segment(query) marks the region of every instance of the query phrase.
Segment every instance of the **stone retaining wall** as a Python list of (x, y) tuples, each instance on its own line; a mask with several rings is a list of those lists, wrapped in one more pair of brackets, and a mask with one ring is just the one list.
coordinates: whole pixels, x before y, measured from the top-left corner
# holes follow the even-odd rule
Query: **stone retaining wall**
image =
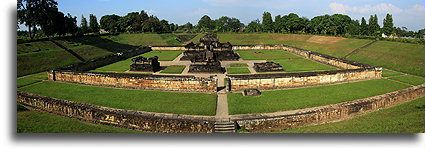
[(141, 89), (164, 90), (171, 91), (184, 91), (207, 92), (216, 92), (217, 78), (213, 77), (206, 78), (190, 76), (179, 76), (157, 75), (131, 74), (110, 73), (90, 72), (65, 71), (61, 70), (51, 70), (48, 76), (50, 80), (84, 84), (105, 86), (112, 87), (128, 88)]
[(373, 68), (365, 68), (361, 69), (352, 69), (332, 71), (314, 72), (291, 73), (273, 74), (265, 74), (243, 75), (227, 75), (230, 91), (236, 91), (246, 89), (272, 89), (287, 88), (296, 87), (317, 85), (330, 84), (339, 82), (343, 82), (359, 80), (377, 79), (381, 78), (382, 72), (381, 70), (377, 70)]
[(183, 46), (151, 46), (150, 48), (155, 51), (156, 50), (188, 50)]
[(424, 92), (425, 84), (417, 86), (381, 95), (358, 100), (336, 104), (297, 110), (270, 113), (256, 114), (249, 114), (231, 115), (231, 120), (236, 121), (241, 128), (251, 132), (263, 132), (288, 129), (297, 127), (301, 127), (336, 121), (347, 119), (363, 114), (392, 106), (424, 96)]
[(18, 103), (33, 109), (44, 111), (89, 122), (97, 123), (133, 129), (136, 129), (150, 132), (169, 133), (212, 133), (214, 124), (214, 116), (206, 116), (184, 115), (178, 114), (156, 113), (139, 111), (116, 109), (76, 102), (64, 100), (18, 91), (17, 94), (17, 101)]

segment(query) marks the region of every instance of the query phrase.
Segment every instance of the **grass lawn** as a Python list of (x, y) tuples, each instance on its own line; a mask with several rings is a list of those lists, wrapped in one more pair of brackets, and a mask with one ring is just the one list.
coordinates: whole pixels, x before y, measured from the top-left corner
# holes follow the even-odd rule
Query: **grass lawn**
[(394, 76), (403, 75), (403, 73), (392, 71), (383, 69), (382, 72), (382, 77), (389, 77)]
[(275, 133), (424, 133), (424, 121), (425, 112), (424, 97), (392, 107), (374, 112), (357, 117), (349, 120), (306, 127), (303, 127), (286, 130), (278, 131), (273, 132)]
[(238, 50), (240, 51), (236, 51), (241, 57), (242, 59), (247, 60), (265, 60), (274, 62), (280, 64), (286, 72), (312, 71), (336, 70), (337, 70), (337, 68), (324, 64), (318, 62), (303, 58), (288, 52), (281, 50)]
[(169, 33), (163, 33), (165, 34), (160, 34), (161, 38), (165, 40), (168, 46), (169, 45), (182, 45), (182, 43), (181, 43), (177, 40), (177, 36), (175, 34)]
[(351, 60), (356, 61), (377, 66), (379, 66), (403, 72), (421, 76), (425, 76), (425, 54), (424, 45), (418, 44), (407, 43), (384, 41), (379, 41), (366, 48), (362, 49), (358, 52), (347, 59)]
[(132, 34), (126, 33), (121, 33), (121, 34), (113, 36), (103, 36), (102, 38), (108, 39), (118, 43), (136, 46), (141, 46), (160, 45), (167, 45), (167, 41), (162, 38), (160, 34), (150, 33), (136, 33)]
[(230, 67), (248, 67), (248, 64), (244, 63), (234, 63), (230, 64)]
[(17, 133), (144, 133), (143, 131), (133, 130), (103, 125), (92, 124), (69, 118), (52, 114), (38, 112), (26, 110), (22, 110), (17, 112)]
[(193, 93), (167, 92), (156, 91), (134, 90), (119, 89), (71, 84), (56, 82), (52, 82), (43, 82), (21, 88), (19, 90), (42, 95), (67, 100), (86, 103), (108, 107), (122, 109), (145, 111), (153, 112), (182, 114), (203, 115), (215, 115), (216, 101), (217, 96), (215, 94)]
[(240, 67), (229, 67), (231, 68), (226, 68), (227, 73), (230, 74), (249, 74), (250, 72), (248, 68)]
[(34, 74), (24, 77), (27, 78), (34, 79), (43, 80), (47, 80), (48, 78), (48, 73), (46, 72), (42, 72)]
[(169, 66), (165, 69), (160, 72), (161, 73), (166, 73), (177, 74), (181, 74), (185, 68), (187, 66), (181, 65), (172, 65), (170, 66)]
[(283, 90), (265, 91), (259, 96), (244, 96), (240, 93), (236, 93), (228, 94), (229, 114), (265, 113), (272, 112), (290, 110), (306, 108), (331, 104), (335, 104), (378, 95), (402, 89), (411, 87), (408, 85), (384, 79), (375, 79), (377, 80), (372, 80), (357, 82), (333, 85), (303, 88)]
[(306, 59), (280, 59), (276, 60), (270, 60), (273, 62), (278, 63), (281, 65), (285, 72), (291, 72), (310, 71), (320, 71), (333, 70), (337, 70), (339, 69), (325, 64), (324, 64), (314, 61)]
[(129, 70), (132, 63), (131, 59), (140, 56), (149, 57), (158, 56), (160, 61), (171, 61), (176, 58), (176, 57), (182, 53), (182, 51), (152, 51), (145, 53), (128, 59), (114, 63), (98, 68), (92, 71), (99, 72), (123, 72)]
[(423, 78), (418, 77), (409, 75), (405, 75), (401, 76), (398, 76), (389, 78), (391, 79), (403, 82), (414, 85), (418, 85), (423, 84), (425, 83), (425, 79)]
[(18, 88), (25, 86), (30, 85), (41, 81), (42, 80), (37, 80), (26, 78), (21, 78), (17, 79), (17, 88)]

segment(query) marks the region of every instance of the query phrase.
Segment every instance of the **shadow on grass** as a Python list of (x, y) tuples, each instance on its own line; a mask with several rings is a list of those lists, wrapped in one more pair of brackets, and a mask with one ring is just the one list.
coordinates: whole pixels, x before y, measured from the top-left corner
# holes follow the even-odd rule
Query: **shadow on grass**
[(70, 42), (80, 43), (84, 45), (89, 45), (97, 47), (114, 53), (121, 52), (127, 50), (139, 48), (136, 46), (125, 44), (119, 43), (112, 40), (105, 38), (100, 37), (102, 36), (85, 36), (83, 37), (79, 37), (64, 39), (65, 41)]

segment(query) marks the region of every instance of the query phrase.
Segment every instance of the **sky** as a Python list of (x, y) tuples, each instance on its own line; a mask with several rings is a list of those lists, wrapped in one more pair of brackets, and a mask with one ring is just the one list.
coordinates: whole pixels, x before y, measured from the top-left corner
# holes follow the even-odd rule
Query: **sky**
[(360, 20), (363, 16), (367, 21), (371, 15), (377, 14), (381, 28), (383, 19), (387, 13), (393, 14), (394, 25), (398, 27), (406, 27), (410, 30), (416, 31), (425, 27), (425, 0), (57, 0), (60, 11), (76, 16), (79, 24), (83, 14), (87, 19), (90, 13), (97, 16), (99, 22), (102, 15), (114, 14), (123, 16), (130, 12), (139, 12), (143, 10), (147, 11), (149, 15), (154, 15), (161, 19), (167, 20), (171, 23), (176, 23), (180, 25), (189, 22), (196, 25), (198, 20), (204, 15), (207, 15), (214, 19), (224, 16), (234, 17), (239, 19), (246, 25), (257, 18), (261, 21), (262, 15), (264, 11), (270, 12), (272, 16), (279, 15), (285, 15), (291, 13), (295, 13), (302, 17), (306, 17), (310, 19), (316, 16), (327, 14), (344, 14), (348, 15), (353, 19)]

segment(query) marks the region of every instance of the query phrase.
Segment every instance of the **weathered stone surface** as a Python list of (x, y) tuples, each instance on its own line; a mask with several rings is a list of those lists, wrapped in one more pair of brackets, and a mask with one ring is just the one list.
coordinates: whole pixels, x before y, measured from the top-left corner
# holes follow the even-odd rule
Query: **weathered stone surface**
[(55, 70), (57, 71), (51, 71), (49, 75), (50, 80), (78, 83), (103, 86), (114, 87), (128, 88), (143, 89), (166, 90), (179, 91), (193, 91), (216, 92), (216, 78), (212, 77), (206, 78), (190, 76), (178, 76), (156, 75), (131, 74), (113, 73), (87, 72), (63, 71)]
[(257, 89), (247, 89), (243, 91), (243, 96), (256, 96), (261, 95), (261, 92)]
[(268, 62), (264, 63), (254, 63), (254, 67), (252, 68), (254, 68), (256, 72), (276, 72), (283, 71), (283, 70), (282, 66), (277, 63), (271, 62)]

